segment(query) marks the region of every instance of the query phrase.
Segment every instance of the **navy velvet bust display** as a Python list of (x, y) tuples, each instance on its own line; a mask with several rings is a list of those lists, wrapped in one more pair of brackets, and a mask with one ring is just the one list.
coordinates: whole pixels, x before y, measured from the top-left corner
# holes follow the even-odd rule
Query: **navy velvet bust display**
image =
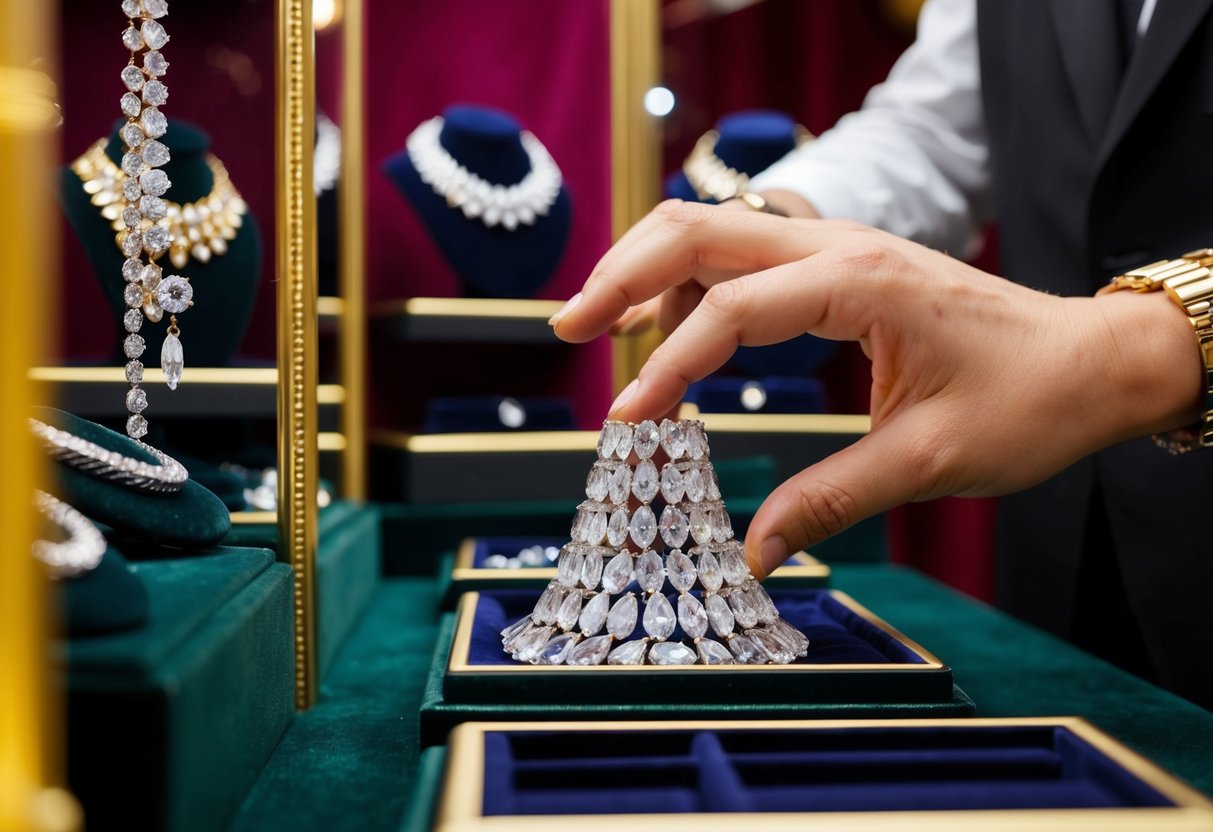
[[(407, 150), (402, 150), (384, 161), (383, 172), (418, 214), (441, 253), (460, 278), (467, 296), (513, 298), (531, 297), (552, 277), (563, 255), (571, 226), (572, 212), (570, 196), (564, 185), (546, 215), (538, 215), (532, 225), (521, 224), (511, 231), (499, 225), (490, 228), (478, 218), (470, 218), (424, 182)], [(473, 174), (493, 184), (508, 186), (520, 183), (532, 168), (521, 137), (522, 127), (514, 117), (497, 109), (459, 104), (445, 109), (438, 143), (454, 160)]]
[[(261, 237), (255, 218), (247, 212), (234, 238), (227, 242), (227, 251), (203, 263), (192, 257), (182, 270), (171, 265), (167, 254), (158, 259), (166, 274), (183, 274), (196, 288), (195, 305), (179, 317), (188, 376), (189, 367), (225, 365), (241, 343), (250, 321), (259, 280), (261, 261)], [(71, 227), (83, 245), (111, 310), (115, 328), (113, 363), (126, 363), (121, 354), (122, 332), (121, 319), (126, 308), (121, 270), (125, 257), (115, 243), (115, 232), (82, 187), (81, 179), (67, 166), (60, 171), (60, 201)], [(180, 204), (198, 201), (212, 191), (214, 176), (207, 162), (210, 138), (195, 126), (171, 119), (161, 141), (169, 148), (173, 158), (162, 168), (172, 183), (164, 199)], [(140, 332), (147, 344), (146, 361), (158, 363), (168, 317), (162, 324), (144, 326)], [(117, 131), (125, 121), (117, 123), (106, 148), (106, 155), (118, 165), (125, 149)]]

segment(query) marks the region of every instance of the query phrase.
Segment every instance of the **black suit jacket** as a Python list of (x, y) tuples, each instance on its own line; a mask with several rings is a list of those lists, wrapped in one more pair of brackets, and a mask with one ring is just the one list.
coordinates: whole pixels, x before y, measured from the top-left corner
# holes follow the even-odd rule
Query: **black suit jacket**
[[(1018, 282), (1061, 295), (1090, 295), (1111, 276), (1141, 264), (1213, 244), (1213, 0), (1161, 0), (1122, 77), (1115, 0), (977, 0), (981, 74), (1003, 273)], [(1076, 614), (1092, 609), (1081, 598), (1081, 558), (1105, 558), (1099, 568), (1120, 573), (1129, 609), (1115, 613), (1135, 618), (1160, 682), (1213, 708), (1213, 511), (1213, 451), (1171, 458), (1144, 439), (1111, 448), (1081, 462), (1044, 485), (1002, 501), (999, 529), (999, 597), (1003, 607), (1064, 637), (1073, 636)], [(1110, 531), (1110, 551), (1090, 551), (1105, 547), (1090, 511), (1098, 503), (1104, 509), (1094, 520)]]

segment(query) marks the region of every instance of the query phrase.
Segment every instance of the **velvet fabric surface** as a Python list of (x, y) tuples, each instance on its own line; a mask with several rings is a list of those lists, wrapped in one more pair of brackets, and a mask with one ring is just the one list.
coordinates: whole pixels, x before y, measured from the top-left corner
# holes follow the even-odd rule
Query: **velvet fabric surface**
[[(204, 548), (218, 544), (230, 529), (230, 514), (222, 501), (198, 483), (189, 479), (177, 493), (159, 493), (142, 490), (106, 480), (78, 470), (65, 463), (55, 462), (49, 490), (89, 517), (112, 528), (118, 533), (161, 545), (195, 548)], [(156, 464), (156, 460), (133, 440), (110, 429), (60, 410), (40, 407), (33, 409), (33, 417), (103, 447), (144, 462)]]
[(692, 731), (539, 733), (494, 731), (484, 735), (484, 815), (623, 814), (697, 812), (836, 812), (1156, 807), (1174, 804), (1066, 728), (976, 726), (798, 731)]
[[(379, 583), (381, 542), (380, 517), (376, 507), (342, 501), (329, 507), (329, 515), (341, 514), (339, 521), (321, 524), (316, 553), (316, 592), (318, 653), (319, 678), (323, 681), (339, 649), (365, 610)], [(339, 505), (343, 511), (333, 512)]]
[(67, 634), (74, 637), (98, 635), (126, 630), (140, 626), (147, 621), (149, 604), (147, 589), (120, 552), (110, 545), (96, 568), (81, 575), (56, 582), (61, 589), (58, 598)]

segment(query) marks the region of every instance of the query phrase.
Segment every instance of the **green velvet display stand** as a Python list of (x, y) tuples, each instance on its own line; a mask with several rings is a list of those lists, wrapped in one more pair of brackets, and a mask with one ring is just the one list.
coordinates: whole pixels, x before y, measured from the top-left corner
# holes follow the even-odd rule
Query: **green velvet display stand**
[[(227, 363), (241, 342), (250, 321), (258, 286), (262, 252), (261, 236), (254, 217), (247, 212), (234, 238), (227, 242), (227, 251), (204, 264), (192, 257), (183, 269), (174, 268), (166, 255), (159, 261), (166, 275), (179, 273), (190, 278), (196, 289), (195, 305), (179, 317), (186, 362), (186, 381), (189, 366), (221, 366)], [(72, 228), (88, 255), (111, 310), (115, 328), (113, 363), (126, 363), (121, 354), (121, 318), (127, 307), (122, 297), (125, 284), (120, 276), (125, 257), (115, 242), (115, 232), (83, 189), (80, 178), (67, 166), (60, 173), (59, 199)], [(162, 168), (172, 183), (164, 198), (180, 204), (194, 202), (210, 193), (214, 178), (205, 158), (211, 141), (203, 131), (187, 123), (170, 118), (168, 130), (159, 140), (170, 148), (172, 159)], [(148, 345), (143, 360), (147, 366), (157, 366), (168, 317), (159, 324), (146, 323), (140, 332)], [(105, 153), (118, 165), (125, 150), (116, 130), (125, 122), (119, 122), (112, 132)]]
[(291, 570), (266, 550), (222, 549), (208, 556), (136, 564), (134, 572), (148, 590), (149, 616), (146, 625), (120, 634), (66, 640), (60, 650), (68, 698), (69, 786), (82, 803), (90, 829), (126, 829), (198, 832), (223, 829), (233, 816), (292, 718), (294, 681)]
[(147, 590), (122, 554), (110, 545), (96, 568), (75, 577), (61, 579), (58, 584), (61, 589), (59, 600), (61, 616), (68, 634), (74, 637), (118, 632), (143, 625), (147, 621), (149, 604)]

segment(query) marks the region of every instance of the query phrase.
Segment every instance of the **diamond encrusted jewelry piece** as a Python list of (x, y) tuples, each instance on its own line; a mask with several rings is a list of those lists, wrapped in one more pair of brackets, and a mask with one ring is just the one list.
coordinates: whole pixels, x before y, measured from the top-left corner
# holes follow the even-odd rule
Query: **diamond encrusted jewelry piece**
[(520, 225), (534, 225), (538, 216), (546, 215), (559, 197), (562, 181), (560, 170), (543, 144), (530, 131), (521, 131), (520, 139), (530, 164), (530, 170), (519, 183), (508, 185), (490, 183), (469, 170), (452, 157), (439, 141), (445, 120), (439, 116), (423, 122), (411, 133), (406, 142), (407, 152), (420, 178), (452, 208), (459, 208), (467, 219), (478, 219), (489, 228), (499, 226), (512, 232)]
[(33, 555), (47, 566), (52, 578), (72, 577), (91, 571), (99, 564), (106, 550), (106, 542), (99, 529), (76, 509), (49, 494), (39, 490), (35, 492), (34, 503), (38, 511), (67, 534), (67, 539), (59, 541), (35, 540), (32, 546)]
[(774, 602), (750, 572), (718, 488), (702, 422), (665, 420), (638, 424), (605, 421), (598, 445), (598, 457), (586, 479), (587, 500), (579, 504), (568, 543), (560, 552), (556, 577), (544, 591), (529, 616), (502, 631), (504, 650), (518, 661), (586, 667), (648, 664), (660, 666), (790, 663), (807, 654), (809, 639), (781, 618)]

